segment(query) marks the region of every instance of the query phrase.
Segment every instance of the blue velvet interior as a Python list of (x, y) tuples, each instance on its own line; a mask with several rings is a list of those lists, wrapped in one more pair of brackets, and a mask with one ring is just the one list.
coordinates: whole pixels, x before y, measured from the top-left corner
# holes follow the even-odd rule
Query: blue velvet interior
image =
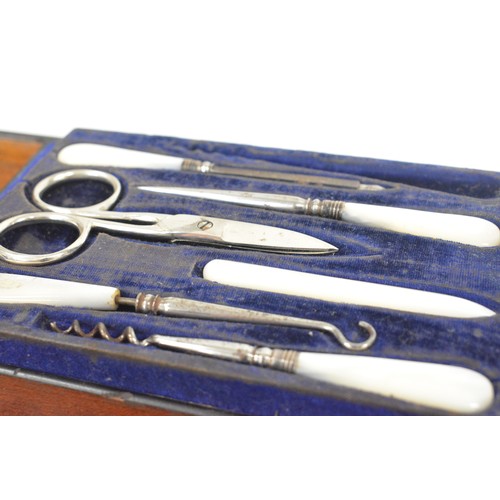
[[(66, 261), (42, 267), (26, 267), (0, 263), (0, 272), (10, 272), (116, 286), (124, 296), (133, 297), (140, 291), (178, 296), (333, 322), (355, 340), (363, 338), (356, 326), (359, 319), (371, 322), (380, 334), (373, 348), (359, 356), (380, 356), (454, 364), (478, 370), (494, 382), (497, 397), (488, 414), (500, 414), (500, 335), (498, 317), (462, 320), (413, 314), (366, 307), (357, 307), (222, 286), (201, 279), (203, 266), (214, 257), (447, 293), (473, 300), (498, 312), (498, 249), (475, 247), (399, 234), (326, 219), (260, 210), (207, 201), (137, 191), (137, 185), (163, 184), (285, 193), (465, 214), (482, 217), (500, 225), (499, 206), (500, 179), (498, 174), (404, 163), (178, 139), (80, 130), (44, 150), (2, 194), (0, 201), (1, 218), (37, 210), (30, 201), (31, 189), (38, 180), (65, 167), (57, 163), (56, 154), (62, 146), (75, 142), (93, 142), (230, 164), (341, 176), (386, 186), (384, 191), (366, 192), (231, 177), (143, 170), (105, 169), (119, 177), (125, 190), (115, 210), (203, 214), (294, 229), (327, 241), (341, 248), (335, 256), (294, 256), (181, 244), (163, 243), (95, 232), (83, 250)], [(128, 311), (106, 312), (39, 306), (8, 306), (3, 306), (0, 315), (0, 363), (139, 393), (154, 395), (243, 414), (393, 414), (436, 413), (428, 409), (279, 372), (186, 354), (56, 334), (49, 330), (48, 322), (54, 320), (66, 328), (76, 317), (87, 330), (102, 320), (115, 335), (131, 324), (141, 339), (153, 333), (223, 339), (304, 350), (349, 354), (323, 333), (287, 328), (145, 316)], [(29, 249), (37, 243), (28, 229), (18, 235), (17, 244)], [(91, 189), (83, 192), (83, 198), (91, 195)]]

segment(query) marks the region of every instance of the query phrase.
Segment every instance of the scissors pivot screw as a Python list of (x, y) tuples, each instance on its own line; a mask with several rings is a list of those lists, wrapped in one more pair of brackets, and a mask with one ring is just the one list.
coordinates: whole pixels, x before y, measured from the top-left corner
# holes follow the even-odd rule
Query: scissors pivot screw
[(207, 220), (201, 220), (197, 225), (198, 228), (202, 230), (207, 230), (213, 227), (213, 223)]

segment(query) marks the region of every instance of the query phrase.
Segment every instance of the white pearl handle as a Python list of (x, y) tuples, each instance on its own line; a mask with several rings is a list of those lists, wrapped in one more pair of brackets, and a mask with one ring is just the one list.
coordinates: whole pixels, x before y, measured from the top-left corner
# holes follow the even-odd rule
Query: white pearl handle
[(59, 151), (58, 156), (58, 161), (64, 164), (74, 166), (114, 167), (127, 168), (157, 169), (160, 170), (180, 170), (184, 159), (177, 157), (110, 146), (104, 145), (84, 143), (70, 144)]
[(209, 262), (204, 266), (203, 275), (205, 279), (226, 285), (316, 299), (333, 302), (375, 307), (448, 317), (465, 318), (487, 317), (495, 315), (494, 311), (467, 299), (450, 295), (395, 286), (308, 273), (284, 269), (217, 259)]
[(343, 207), (341, 217), (343, 221), (409, 234), (434, 238), (482, 247), (500, 246), (500, 231), (496, 225), (491, 222), (481, 218), (454, 214), (450, 214), (367, 204), (350, 203), (346, 202)]
[(299, 353), (295, 372), (301, 375), (330, 383), (401, 400), (408, 402), (454, 413), (471, 414), (483, 412), (493, 403), (494, 390), (491, 382), (483, 375), (470, 369), (442, 364), (362, 356), (325, 354), (325, 353)]
[(0, 304), (36, 304), (85, 308), (103, 310), (117, 310), (116, 300), (120, 294), (118, 288), (44, 278), (4, 273), (0, 273)]

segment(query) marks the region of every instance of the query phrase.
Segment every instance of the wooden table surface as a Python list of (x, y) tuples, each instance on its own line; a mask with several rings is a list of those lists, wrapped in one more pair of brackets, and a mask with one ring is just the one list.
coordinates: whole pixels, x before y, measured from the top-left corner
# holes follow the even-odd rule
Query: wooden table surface
[[(55, 378), (18, 370), (14, 367), (0, 367), (0, 415), (129, 415), (133, 416), (154, 415), (208, 414), (203, 410), (161, 399), (140, 396)], [(0, 132), (0, 190), (4, 188), (43, 146), (55, 139), (6, 133)]]

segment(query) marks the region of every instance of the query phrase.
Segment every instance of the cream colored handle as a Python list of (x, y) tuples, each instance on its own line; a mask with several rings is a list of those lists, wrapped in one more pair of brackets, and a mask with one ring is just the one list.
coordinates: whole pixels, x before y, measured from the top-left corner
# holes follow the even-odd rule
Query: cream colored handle
[(120, 295), (119, 289), (111, 287), (29, 276), (4, 273), (0, 273), (0, 304), (35, 304), (85, 308), (103, 310), (117, 310), (116, 298)]
[(482, 247), (491, 247), (500, 245), (500, 231), (496, 225), (491, 222), (481, 218), (454, 214), (449, 214), (375, 205), (371, 205), (345, 202), (341, 217), (344, 221), (367, 226), (409, 234), (434, 238)]
[(345, 303), (440, 316), (462, 318), (471, 318), (492, 316), (496, 313), (481, 305), (466, 299), (450, 295), (401, 287), (314, 274), (283, 269), (224, 260), (212, 260), (205, 265), (202, 276), (208, 280), (231, 286), (278, 293), (322, 300), (338, 303)]
[(146, 152), (111, 146), (85, 143), (77, 143), (66, 146), (58, 152), (58, 161), (63, 164), (74, 166), (112, 167), (127, 168), (136, 168), (166, 170), (180, 170), (184, 158)]
[(464, 414), (471, 414), (483, 412), (492, 404), (494, 396), (493, 386), (489, 379), (475, 371), (465, 368), (441, 364), (374, 357), (317, 353), (300, 353), (297, 362), (296, 373), (311, 378), (392, 398), (449, 412)]

